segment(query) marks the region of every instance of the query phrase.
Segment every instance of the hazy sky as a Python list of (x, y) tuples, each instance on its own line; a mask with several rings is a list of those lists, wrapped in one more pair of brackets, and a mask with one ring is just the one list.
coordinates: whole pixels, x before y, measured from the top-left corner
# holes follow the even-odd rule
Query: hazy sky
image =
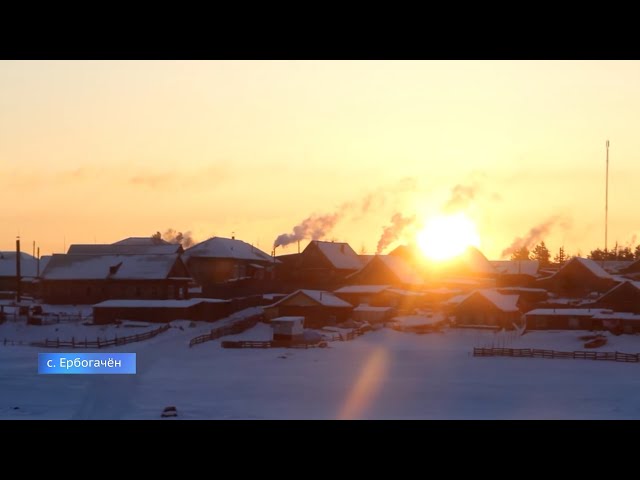
[[(640, 62), (598, 61), (85, 61), (1, 61), (0, 72), (0, 250), (13, 249), (18, 233), (27, 252), (35, 239), (44, 254), (63, 251), (64, 243), (108, 243), (129, 236), (146, 236), (169, 228), (192, 231), (196, 239), (234, 235), (270, 253), (274, 239), (312, 214), (330, 214), (351, 202), (327, 238), (349, 242), (356, 251), (374, 252), (381, 234), (396, 212), (417, 220), (405, 233), (407, 238), (432, 215), (443, 212), (457, 184), (465, 199), (472, 192), (473, 202), (457, 202), (478, 225), (483, 253), (498, 259), (503, 249), (535, 227), (554, 219), (545, 239), (554, 254), (562, 243), (570, 254), (604, 246), (605, 140), (610, 139), (609, 245), (630, 243), (640, 229), (635, 207), (640, 204), (639, 173)], [(363, 198), (372, 200), (368, 209), (362, 209)], [(293, 245), (281, 253), (296, 251)]]

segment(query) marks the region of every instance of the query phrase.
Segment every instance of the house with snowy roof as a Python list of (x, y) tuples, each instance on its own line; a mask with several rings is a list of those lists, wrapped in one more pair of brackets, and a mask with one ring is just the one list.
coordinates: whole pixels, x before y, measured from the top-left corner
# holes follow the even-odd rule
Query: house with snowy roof
[(110, 299), (177, 299), (186, 298), (188, 283), (192, 280), (179, 255), (125, 255), (53, 254), (42, 272), (39, 281), (39, 292), (45, 302), (55, 304), (91, 304)]
[(545, 330), (549, 329), (558, 330), (572, 330), (577, 329), (584, 330), (603, 329), (602, 319), (595, 319), (594, 316), (605, 313), (611, 313), (612, 310), (592, 308), (539, 308), (529, 311), (524, 316), (525, 324), (527, 330)]
[(522, 324), (522, 316), (518, 304), (519, 296), (502, 294), (495, 290), (485, 289), (481, 290), (477, 290), (458, 299), (453, 310), (456, 320), (456, 325), (473, 326), (489, 326), (501, 328), (511, 329)]
[(137, 243), (130, 244), (126, 243), (102, 244), (71, 244), (66, 253), (76, 255), (138, 255), (142, 254), (159, 255), (165, 254), (166, 255), (180, 254), (184, 251), (181, 245), (164, 242), (164, 243), (137, 244)]
[(497, 273), (496, 285), (504, 287), (511, 286), (533, 287), (536, 279), (539, 274), (539, 260), (500, 260), (496, 261), (489, 261)]
[(185, 250), (183, 257), (189, 271), (196, 282), (202, 286), (202, 292), (204, 296), (211, 297), (230, 298), (234, 296), (242, 296), (253, 293), (264, 293), (269, 289), (274, 277), (274, 265), (278, 263), (273, 257), (254, 246), (234, 238), (212, 237)]
[(424, 284), (424, 280), (420, 273), (413, 267), (411, 263), (400, 256), (384, 255), (376, 255), (365, 265), (357, 271), (346, 277), (345, 282), (348, 285), (388, 285), (411, 290), (416, 289)]
[(329, 325), (334, 325), (346, 321), (351, 317), (353, 306), (330, 292), (320, 290), (300, 289), (290, 294), (276, 302), (268, 306), (264, 307), (264, 314), (267, 319), (286, 316), (299, 316), (304, 317), (304, 325), (313, 328)]
[[(5, 295), (12, 297), (17, 288), (17, 255), (16, 251), (0, 251), (0, 292), (6, 292)], [(20, 252), (20, 270), (22, 293), (32, 294), (34, 291), (34, 283), (38, 276), (42, 268), (44, 268), (46, 261), (39, 260), (35, 257), (24, 252)]]
[(170, 243), (162, 239), (155, 236), (151, 236), (147, 237), (129, 237), (113, 243), (113, 245), (143, 246), (162, 245), (166, 245)]
[(419, 291), (396, 288), (390, 285), (348, 285), (336, 290), (333, 293), (340, 298), (355, 306), (360, 306), (367, 305), (373, 307), (377, 307), (392, 308), (394, 312), (411, 312), (415, 309), (425, 306), (426, 302), (426, 298), (423, 292)]
[(596, 262), (592, 260), (579, 257), (574, 257), (563, 265), (559, 270), (550, 276), (536, 280), (537, 287), (546, 289), (559, 295), (574, 297), (584, 297), (588, 295), (592, 292), (599, 292), (603, 293), (609, 290), (619, 282), (607, 272)]
[(279, 269), (282, 281), (295, 288), (315, 288), (334, 289), (343, 284), (346, 277), (362, 268), (364, 262), (348, 243), (312, 240), (300, 254), (296, 254), (283, 256), (282, 265)]
[(469, 247), (459, 255), (446, 261), (433, 262), (426, 258), (417, 246), (407, 246), (401, 245), (389, 253), (389, 256), (402, 258), (406, 262), (421, 270), (423, 275), (431, 281), (436, 281), (439, 279), (448, 277), (467, 278), (494, 278), (496, 275), (496, 271), (493, 266), (480, 250), (474, 247)]
[(640, 282), (626, 280), (615, 286), (601, 296), (589, 306), (600, 308), (606, 308), (621, 312), (625, 312), (640, 313)]

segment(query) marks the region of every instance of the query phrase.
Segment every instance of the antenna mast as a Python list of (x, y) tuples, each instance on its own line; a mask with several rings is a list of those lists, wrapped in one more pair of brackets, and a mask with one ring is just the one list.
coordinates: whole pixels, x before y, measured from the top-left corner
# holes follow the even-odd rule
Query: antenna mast
[(606, 142), (606, 191), (605, 196), (606, 194), (605, 201), (605, 259), (607, 254), (608, 226), (608, 181), (609, 159), (609, 139)]

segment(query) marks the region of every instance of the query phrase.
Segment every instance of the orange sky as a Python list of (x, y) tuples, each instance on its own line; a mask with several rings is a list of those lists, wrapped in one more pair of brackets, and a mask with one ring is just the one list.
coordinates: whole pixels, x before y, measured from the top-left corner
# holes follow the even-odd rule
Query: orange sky
[(553, 217), (557, 220), (544, 237), (554, 253), (562, 243), (571, 254), (603, 246), (605, 141), (611, 139), (609, 243), (640, 243), (640, 223), (633, 212), (640, 199), (637, 183), (640, 138), (636, 133), (640, 112), (640, 62), (597, 61), (255, 61), (0, 61), (0, 250), (12, 249), (19, 233), (29, 253), (33, 239), (41, 246), (41, 254), (63, 251), (64, 244), (106, 242), (172, 228), (192, 231), (196, 239), (234, 234), (270, 253), (274, 239), (313, 213), (332, 213), (347, 201), (357, 204), (369, 193), (377, 199), (368, 211), (349, 209), (326, 238), (347, 241), (358, 251), (374, 252), (384, 226), (388, 225), (393, 214), (416, 215), (416, 223), (405, 232), (408, 239), (420, 225), (444, 209), (456, 185), (474, 186), (474, 202), (457, 205), (477, 222), (483, 253), (496, 259), (512, 240)]

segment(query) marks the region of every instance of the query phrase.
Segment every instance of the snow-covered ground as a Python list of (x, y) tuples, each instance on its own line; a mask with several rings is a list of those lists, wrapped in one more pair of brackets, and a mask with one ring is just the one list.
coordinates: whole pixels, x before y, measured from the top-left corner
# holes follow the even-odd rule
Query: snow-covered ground
[[(493, 357), (479, 358), (471, 356), (473, 346), (552, 348), (558, 350), (582, 350), (584, 341), (577, 339), (587, 331), (531, 332), (519, 337), (515, 334), (467, 329), (447, 329), (440, 333), (417, 335), (385, 329), (367, 333), (349, 342), (330, 342), (328, 348), (294, 349), (222, 349), (218, 340), (188, 348), (188, 340), (220, 324), (199, 323), (193, 328), (186, 322), (178, 322), (174, 328), (150, 340), (102, 351), (137, 352), (137, 375), (37, 375), (37, 348), (14, 346), (0, 347), (0, 418), (11, 419), (27, 418), (81, 419), (90, 418), (159, 419), (164, 406), (175, 405), (180, 419), (321, 419), (344, 418), (423, 419), (640, 419), (640, 364), (599, 361)], [(609, 336), (609, 343), (599, 351), (640, 352), (640, 335)], [(270, 326), (259, 324), (246, 332), (221, 340), (265, 340), (271, 337)]]

